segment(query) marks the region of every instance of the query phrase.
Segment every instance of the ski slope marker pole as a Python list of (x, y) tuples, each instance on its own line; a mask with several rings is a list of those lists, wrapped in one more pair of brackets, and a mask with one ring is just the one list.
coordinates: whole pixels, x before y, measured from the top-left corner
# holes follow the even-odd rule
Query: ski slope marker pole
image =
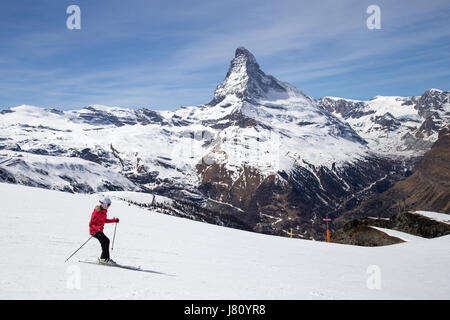
[(327, 227), (326, 231), (327, 237), (327, 242), (330, 242), (330, 232), (328, 226), (328, 222), (332, 220), (330, 218), (326, 218), (322, 220), (327, 222)]
[(75, 256), (75, 253), (79, 251), (93, 236), (92, 234), (87, 241), (86, 239), (86, 243), (85, 241), (81, 247), (80, 245), (80, 249), (79, 247), (73, 254), (72, 252), (72, 256), (71, 254), (65, 261), (66, 263), (74, 254)]

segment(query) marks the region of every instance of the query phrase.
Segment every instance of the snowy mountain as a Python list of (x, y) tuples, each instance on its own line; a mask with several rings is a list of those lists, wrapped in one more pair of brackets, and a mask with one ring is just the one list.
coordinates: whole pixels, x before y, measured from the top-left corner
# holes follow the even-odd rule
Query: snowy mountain
[(377, 96), (368, 101), (361, 101), (332, 97), (325, 97), (318, 100), (319, 105), (350, 125), (357, 133), (367, 141), (370, 148), (375, 151), (386, 155), (400, 154), (405, 155), (424, 154), (437, 139), (438, 131), (450, 122), (450, 92), (433, 89), (429, 89), (421, 96), (406, 97), (390, 96)]
[[(93, 209), (101, 197), (99, 194), (75, 194), (11, 184), (0, 183), (0, 217), (2, 222), (0, 226), (0, 271), (0, 299), (169, 299), (200, 300), (218, 299), (232, 300), (311, 299), (447, 299), (450, 288), (448, 273), (450, 262), (447, 254), (450, 243), (450, 236), (426, 239), (405, 234), (395, 236), (407, 239), (405, 243), (375, 248), (371, 248), (269, 236), (182, 219), (130, 206), (116, 197), (145, 201), (145, 194), (114, 191), (113, 203), (108, 212), (108, 217), (120, 217), (111, 258), (126, 265), (140, 266), (143, 272), (81, 263), (77, 260), (99, 257), (100, 245), (96, 239), (91, 240), (65, 264), (64, 260), (88, 239), (88, 223)], [(114, 226), (107, 224), (104, 231), (108, 237), (113, 238)], [(17, 194), (27, 201), (17, 201)]]
[(435, 130), (449, 120), (448, 92), (430, 91), (427, 96), (407, 98), (377, 97), (368, 102), (331, 98), (313, 99), (291, 85), (264, 73), (251, 52), (241, 47), (236, 50), (225, 79), (218, 85), (210, 102), (200, 106), (182, 107), (173, 111), (154, 111), (144, 108), (138, 110), (92, 105), (80, 110), (63, 111), (26, 105), (0, 111), (0, 180), (73, 192), (94, 192), (110, 190), (128, 190), (152, 192), (173, 198), (194, 202), (210, 210), (232, 215), (256, 231), (282, 235), (288, 234), (293, 227), (295, 237), (322, 239), (324, 227), (321, 218), (329, 214), (336, 217), (344, 210), (350, 209), (375, 192), (381, 192), (410, 173), (412, 166), (436, 138)]
[(235, 53), (235, 58), (231, 61), (229, 69), (225, 79), (217, 87), (214, 93), (214, 97), (209, 105), (216, 105), (224, 100), (233, 96), (239, 99), (257, 103), (261, 100), (284, 100), (292, 98), (309, 103), (313, 103), (312, 99), (304, 94), (296, 88), (269, 75), (267, 75), (262, 71), (253, 54), (243, 47), (238, 47)]

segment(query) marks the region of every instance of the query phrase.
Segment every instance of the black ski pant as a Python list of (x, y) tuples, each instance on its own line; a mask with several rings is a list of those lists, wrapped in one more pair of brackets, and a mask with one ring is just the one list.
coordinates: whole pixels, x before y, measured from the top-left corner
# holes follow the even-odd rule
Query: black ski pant
[(100, 231), (95, 234), (92, 236), (99, 240), (102, 249), (102, 253), (100, 257), (102, 259), (108, 259), (110, 258), (109, 253), (109, 246), (110, 242), (109, 238), (102, 232)]

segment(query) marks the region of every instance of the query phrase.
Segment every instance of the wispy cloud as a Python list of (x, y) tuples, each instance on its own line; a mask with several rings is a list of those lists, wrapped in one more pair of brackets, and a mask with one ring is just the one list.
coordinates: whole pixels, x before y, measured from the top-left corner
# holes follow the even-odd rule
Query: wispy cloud
[[(65, 30), (65, 7), (70, 3), (45, 1), (26, 6), (23, 0), (0, 4), (0, 27), (13, 24), (15, 20), (7, 14), (17, 17), (11, 33), (1, 32), (3, 47), (0, 52), (0, 106), (11, 106), (24, 103), (71, 108), (96, 103), (124, 106), (145, 106), (170, 109), (183, 105), (193, 105), (208, 102), (216, 85), (223, 79), (236, 47), (245, 46), (254, 53), (264, 71), (297, 86), (306, 93), (316, 97), (327, 95), (366, 98), (378, 93), (402, 88), (401, 92), (412, 95), (431, 82), (448, 88), (450, 80), (442, 70), (448, 56), (450, 42), (449, 5), (447, 1), (378, 1), (382, 11), (382, 30), (368, 30), (365, 25), (367, 15), (365, 10), (372, 1), (348, 0), (339, 2), (328, 0), (318, 2), (306, 1), (191, 1), (184, 3), (177, 1), (155, 2), (136, 0), (125, 3), (121, 1), (78, 1), (82, 11), (82, 30), (74, 31)], [(405, 91), (405, 82), (409, 84), (409, 93)], [(361, 85), (371, 78), (370, 85)], [(403, 84), (395, 84), (395, 78)], [(25, 6), (20, 9), (15, 3)], [(408, 76), (415, 71), (415, 77)]]

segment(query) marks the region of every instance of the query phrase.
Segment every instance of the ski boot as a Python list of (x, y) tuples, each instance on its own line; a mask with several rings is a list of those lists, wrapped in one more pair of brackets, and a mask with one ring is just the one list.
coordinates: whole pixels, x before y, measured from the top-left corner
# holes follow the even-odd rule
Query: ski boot
[(106, 259), (100, 258), (99, 257), (98, 262), (101, 264), (115, 265), (117, 264), (114, 260), (110, 259)]

